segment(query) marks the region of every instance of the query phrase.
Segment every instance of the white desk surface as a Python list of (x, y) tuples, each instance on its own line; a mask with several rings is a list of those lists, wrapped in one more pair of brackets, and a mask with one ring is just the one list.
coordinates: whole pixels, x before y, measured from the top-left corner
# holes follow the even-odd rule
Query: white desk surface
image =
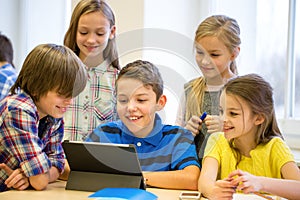
[[(21, 191), (12, 190), (0, 193), (0, 199), (3, 200), (92, 200), (95, 198), (89, 198), (87, 197), (95, 192), (76, 191), (72, 190), (65, 190), (66, 181), (57, 181), (48, 185), (46, 190), (42, 191), (29, 190)], [(151, 192), (157, 196), (158, 196), (158, 200), (178, 200), (181, 190), (170, 190), (154, 188), (147, 188), (147, 191)], [(265, 200), (265, 199), (256, 195), (252, 194), (247, 195), (243, 194), (235, 194), (234, 197), (235, 200)], [(282, 200), (283, 198), (276, 197), (272, 196), (274, 200)], [(201, 200), (205, 200), (205, 198), (201, 197)]]

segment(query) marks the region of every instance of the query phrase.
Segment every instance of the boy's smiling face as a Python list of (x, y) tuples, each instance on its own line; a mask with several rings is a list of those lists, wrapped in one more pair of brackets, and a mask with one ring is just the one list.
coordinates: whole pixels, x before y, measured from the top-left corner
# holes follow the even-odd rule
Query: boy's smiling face
[(36, 102), (37, 110), (38, 108), (39, 117), (42, 118), (48, 115), (49, 115), (55, 118), (62, 118), (67, 109), (70, 105), (72, 101), (72, 97), (69, 97), (67, 98), (58, 94), (57, 92), (50, 91), (44, 95), (40, 97), (39, 101)]
[(155, 117), (155, 113), (163, 108), (166, 102), (166, 98), (163, 94), (156, 102), (156, 93), (153, 91), (152, 86), (144, 86), (142, 82), (138, 80), (130, 78), (119, 78), (117, 85), (117, 111), (119, 116), (122, 121), (131, 132), (136, 136), (141, 138), (145, 137), (152, 131), (154, 124)]

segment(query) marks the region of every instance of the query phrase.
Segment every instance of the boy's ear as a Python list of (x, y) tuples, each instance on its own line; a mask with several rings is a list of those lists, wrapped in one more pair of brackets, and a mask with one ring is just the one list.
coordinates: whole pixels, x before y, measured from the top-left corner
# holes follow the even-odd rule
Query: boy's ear
[(159, 111), (163, 109), (167, 101), (167, 99), (165, 95), (161, 95), (161, 96), (158, 100), (156, 107), (156, 110)]
[(255, 125), (259, 125), (263, 123), (265, 119), (264, 115), (260, 114), (257, 114), (256, 116)]

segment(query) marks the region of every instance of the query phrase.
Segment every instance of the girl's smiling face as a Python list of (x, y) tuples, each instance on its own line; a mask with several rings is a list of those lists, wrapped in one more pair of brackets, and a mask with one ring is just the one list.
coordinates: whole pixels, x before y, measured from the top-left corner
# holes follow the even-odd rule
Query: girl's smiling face
[(152, 86), (144, 86), (142, 82), (138, 80), (130, 78), (119, 78), (117, 85), (117, 111), (119, 116), (122, 121), (126, 126), (135, 136), (140, 137), (145, 137), (152, 131), (154, 124), (155, 117), (155, 113), (163, 108), (166, 102), (166, 99), (164, 95), (161, 96), (157, 102), (156, 99), (156, 93), (153, 91)]
[(55, 118), (62, 118), (67, 109), (70, 105), (72, 101), (72, 97), (69, 97), (67, 98), (63, 96), (58, 94), (57, 92), (49, 91), (48, 93), (40, 97), (39, 101), (36, 102), (37, 110), (38, 108), (39, 117), (42, 118), (48, 115), (49, 115)]
[(212, 36), (207, 36), (197, 40), (195, 45), (196, 49), (196, 61), (201, 71), (205, 77), (209, 78), (213, 78), (217, 76), (225, 77), (229, 74), (231, 74), (230, 67), (231, 62), (235, 59), (235, 55), (229, 52), (228, 48), (225, 45), (225, 44), (216, 37)]
[(262, 123), (258, 117), (258, 115), (254, 114), (246, 101), (236, 95), (228, 94), (223, 90), (220, 97), (220, 114), (222, 118), (224, 123), (223, 128), (224, 134), (227, 140), (236, 139), (248, 138), (250, 137), (252, 141), (255, 139), (258, 127), (258, 125)]
[(80, 59), (84, 61), (88, 57), (95, 57), (97, 56), (103, 59), (103, 52), (106, 47), (108, 43), (108, 40), (113, 38), (115, 34), (115, 26), (110, 27), (110, 24), (107, 18), (99, 11), (90, 13), (81, 16), (78, 22), (77, 34), (76, 37), (76, 42), (80, 50), (79, 55)]

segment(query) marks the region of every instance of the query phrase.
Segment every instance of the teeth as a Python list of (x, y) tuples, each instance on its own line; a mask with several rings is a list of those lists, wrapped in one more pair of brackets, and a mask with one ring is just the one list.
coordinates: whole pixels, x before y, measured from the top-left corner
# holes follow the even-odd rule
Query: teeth
[(130, 120), (137, 120), (139, 118), (137, 117), (129, 117)]

